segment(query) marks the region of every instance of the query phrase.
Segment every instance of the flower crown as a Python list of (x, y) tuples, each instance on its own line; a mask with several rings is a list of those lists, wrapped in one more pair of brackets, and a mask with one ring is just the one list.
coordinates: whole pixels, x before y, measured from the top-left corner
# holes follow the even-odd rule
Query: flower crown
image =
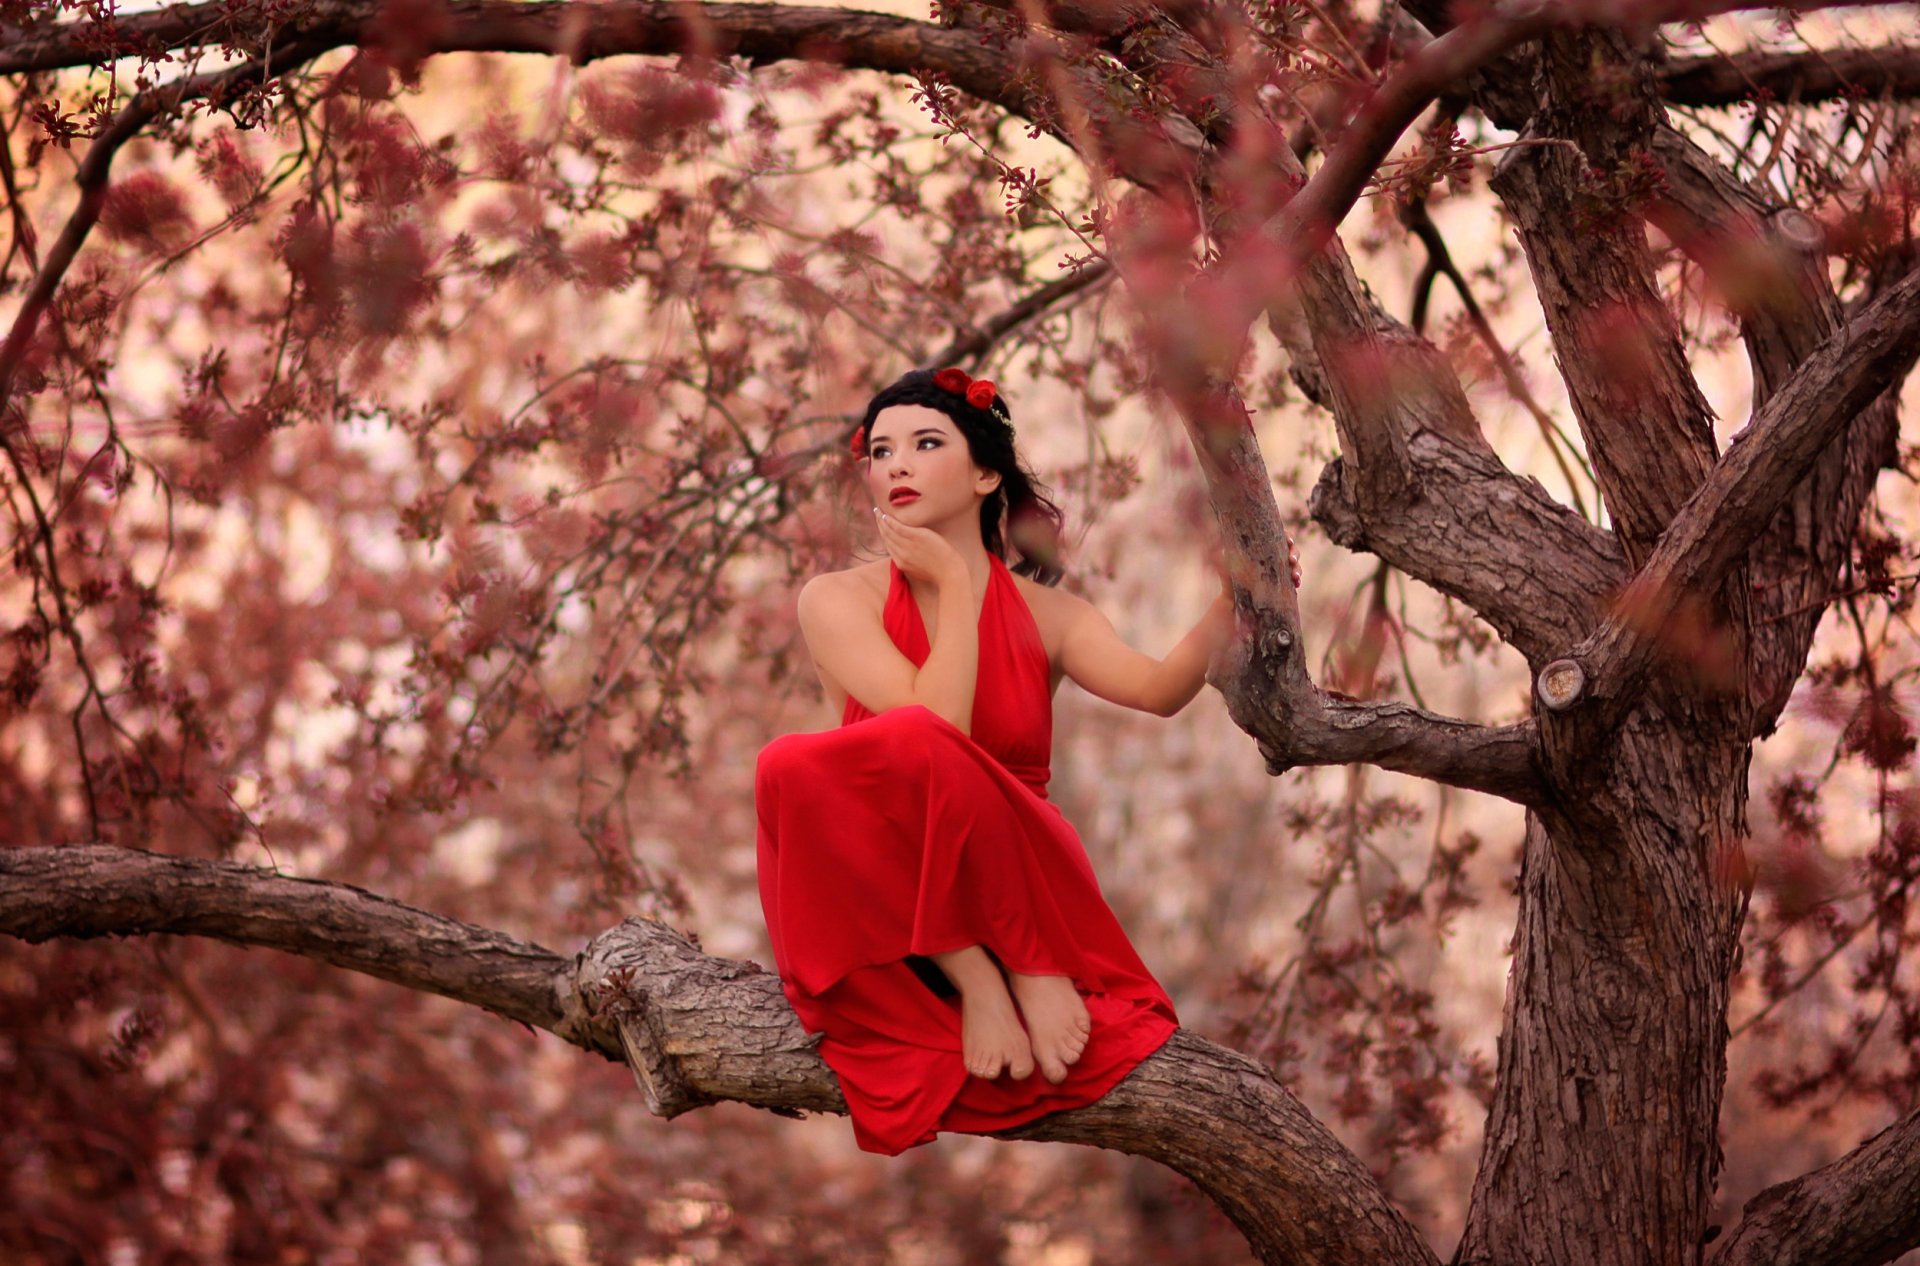
[[(1003, 402), (994, 383), (989, 380), (972, 378), (961, 368), (949, 367), (940, 370), (933, 375), (934, 384), (946, 391), (961, 397), (974, 407), (989, 412), (1005, 426), (1011, 436), (1014, 428)], [(850, 438), (849, 447), (855, 459), (866, 457), (867, 430), (863, 427), (857, 429)]]

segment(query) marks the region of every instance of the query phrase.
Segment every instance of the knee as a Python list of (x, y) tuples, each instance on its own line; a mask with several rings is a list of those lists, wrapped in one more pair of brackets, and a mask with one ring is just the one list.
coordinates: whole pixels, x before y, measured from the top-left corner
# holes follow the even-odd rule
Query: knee
[(790, 734), (776, 738), (761, 749), (756, 760), (755, 782), (756, 796), (767, 795), (800, 764), (800, 735)]
[(957, 727), (940, 715), (924, 705), (914, 704), (891, 709), (875, 718), (889, 729), (903, 735), (924, 735), (932, 733), (958, 734)]

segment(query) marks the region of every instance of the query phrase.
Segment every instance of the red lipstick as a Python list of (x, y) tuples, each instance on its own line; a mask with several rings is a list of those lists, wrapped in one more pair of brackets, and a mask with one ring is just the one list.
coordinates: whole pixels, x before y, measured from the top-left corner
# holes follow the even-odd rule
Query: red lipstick
[(889, 494), (889, 499), (892, 504), (898, 505), (918, 498), (920, 494), (912, 488), (903, 486), (893, 489)]

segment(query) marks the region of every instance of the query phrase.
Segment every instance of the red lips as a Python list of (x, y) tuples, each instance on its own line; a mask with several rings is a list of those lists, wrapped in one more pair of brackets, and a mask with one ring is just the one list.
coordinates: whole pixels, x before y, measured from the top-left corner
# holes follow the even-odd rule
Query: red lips
[(897, 505), (918, 498), (920, 494), (915, 490), (909, 487), (900, 487), (892, 490), (889, 495), (890, 503)]

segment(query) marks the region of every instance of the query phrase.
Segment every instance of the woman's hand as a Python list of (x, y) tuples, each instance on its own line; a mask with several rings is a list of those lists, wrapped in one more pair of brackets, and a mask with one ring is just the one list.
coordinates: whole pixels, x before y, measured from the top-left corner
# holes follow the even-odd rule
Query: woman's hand
[(965, 561), (954, 547), (940, 534), (930, 529), (905, 524), (875, 506), (881, 540), (895, 564), (910, 578), (924, 580), (939, 585), (955, 582), (970, 583)]
[[(1302, 577), (1302, 572), (1296, 544), (1293, 538), (1287, 537), (1287, 554), (1292, 585), (1298, 591)], [(1224, 598), (1231, 599), (1231, 582), (1223, 560), (1216, 559), (1215, 563), (1221, 582), (1221, 593)]]

